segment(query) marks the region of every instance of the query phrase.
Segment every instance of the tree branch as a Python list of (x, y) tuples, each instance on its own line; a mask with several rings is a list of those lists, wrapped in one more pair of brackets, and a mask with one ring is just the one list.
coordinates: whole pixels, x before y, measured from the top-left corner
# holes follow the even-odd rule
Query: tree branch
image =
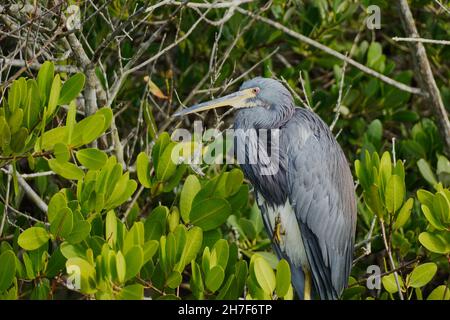
[(418, 88), (412, 87), (405, 84), (397, 81), (386, 76), (374, 70), (369, 68), (358, 62), (308, 37), (294, 31), (286, 27), (279, 23), (272, 20), (255, 14), (247, 10), (237, 7), (236, 10), (241, 13), (255, 18), (255, 19), (265, 23), (279, 30), (296, 39), (308, 44), (333, 56), (357, 68), (363, 72), (399, 89), (411, 93), (420, 95), (424, 93)]
[[(425, 48), (422, 42), (414, 42), (410, 43), (412, 53), (415, 63), (415, 73), (418, 77), (423, 91), (427, 93), (427, 99), (435, 115), (438, 126), (442, 137), (444, 141), (446, 154), (450, 156), (450, 122), (441, 96), (433, 75), (431, 67), (426, 52)], [(417, 30), (413, 16), (408, 4), (407, 0), (398, 0), (398, 6), (402, 22), (406, 35), (410, 38), (421, 38)]]

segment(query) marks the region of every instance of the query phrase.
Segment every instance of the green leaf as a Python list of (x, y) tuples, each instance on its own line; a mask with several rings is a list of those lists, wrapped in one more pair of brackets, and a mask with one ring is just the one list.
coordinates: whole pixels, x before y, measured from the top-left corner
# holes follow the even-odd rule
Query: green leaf
[(164, 133), (161, 133), (157, 141), (153, 147), (152, 150), (152, 157), (155, 171), (157, 172), (158, 168), (158, 165), (162, 154), (165, 149), (170, 142), (170, 137), (168, 133), (166, 132), (162, 132)]
[(228, 261), (229, 255), (229, 246), (227, 240), (223, 239), (219, 239), (215, 244), (213, 250), (213, 254), (215, 254), (217, 261), (217, 265), (221, 266), (224, 270), (226, 269)]
[(60, 247), (59, 247), (55, 249), (51, 255), (50, 259), (48, 260), (48, 264), (45, 273), (46, 277), (50, 278), (54, 278), (55, 277), (63, 270), (65, 265), (66, 259), (63, 255), (60, 249)]
[(390, 154), (388, 151), (384, 152), (381, 158), (380, 163), (379, 171), (381, 178), (381, 188), (383, 191), (386, 187), (390, 177), (391, 177), (392, 173), (392, 162)]
[(16, 270), (16, 259), (15, 255), (11, 250), (7, 250), (0, 255), (0, 292), (2, 292), (9, 288), (13, 282), (15, 276)]
[(146, 242), (145, 242), (143, 246), (144, 259), (143, 264), (146, 264), (155, 254), (159, 246), (159, 242), (155, 240), (150, 240)]
[(85, 148), (87, 149), (83, 149), (76, 152), (76, 157), (77, 159), (82, 165), (91, 170), (97, 170), (102, 168), (105, 164), (108, 158), (105, 152), (95, 148)]
[(76, 123), (76, 104), (74, 103), (70, 103), (69, 106), (66, 119), (67, 135), (67, 144), (70, 145), (71, 145), (72, 141), (73, 131), (75, 127)]
[(237, 293), (240, 295), (244, 291), (246, 279), (247, 279), (248, 271), (248, 266), (246, 261), (245, 260), (241, 260), (236, 263), (235, 268), (236, 283), (237, 289)]
[[(112, 112), (107, 108), (102, 108), (94, 114), (87, 117), (83, 119), (79, 122), (75, 124), (71, 141), (71, 146), (76, 147), (90, 143), (102, 135), (105, 130), (106, 125), (106, 118), (103, 114), (109, 114)], [(107, 110), (106, 112), (102, 110)], [(64, 127), (66, 130), (68, 128)]]
[(34, 271), (33, 265), (31, 260), (27, 252), (24, 252), (22, 256), (23, 261), (25, 266), (26, 278), (30, 280), (35, 279), (36, 275)]
[(115, 248), (115, 245), (117, 241), (117, 233), (118, 235), (117, 226), (117, 219), (115, 214), (113, 210), (108, 211), (108, 212), (106, 216), (105, 225), (105, 239), (106, 237), (108, 243), (111, 248)]
[(449, 288), (445, 285), (441, 285), (437, 287), (428, 295), (427, 300), (450, 300), (450, 288)]
[(53, 195), (48, 205), (48, 209), (47, 213), (49, 222), (52, 223), (52, 222), (58, 213), (62, 208), (67, 207), (67, 202), (65, 197), (63, 193), (62, 192), (58, 192)]
[(418, 288), (425, 286), (428, 282), (430, 282), (436, 273), (437, 271), (437, 266), (435, 263), (429, 262), (431, 263), (425, 263), (418, 266), (414, 268), (410, 275), (409, 280), (409, 287)]
[(76, 98), (83, 88), (85, 80), (85, 76), (81, 73), (77, 73), (68, 79), (64, 84), (61, 89), (60, 95), (58, 103), (59, 105), (69, 104), (72, 100)]
[(126, 273), (126, 261), (121, 251), (119, 251), (116, 256), (116, 267), (118, 280), (121, 284), (122, 283), (125, 281)]
[(279, 261), (278, 257), (275, 254), (275, 253), (267, 251), (255, 251), (254, 254), (255, 258), (259, 257), (264, 259), (269, 265), (272, 269), (276, 269), (277, 264), (278, 266)]
[(45, 132), (41, 137), (40, 147), (37, 143), (34, 149), (41, 150), (49, 150), (47, 151), (53, 150), (53, 149), (55, 145), (56, 144), (60, 142), (62, 143), (66, 143), (67, 139), (68, 133), (67, 127), (63, 126), (64, 127), (58, 127)]
[(441, 222), (442, 224), (446, 224), (450, 222), (450, 201), (447, 197), (444, 192), (440, 191), (438, 192), (437, 192), (434, 198), (433, 207), (433, 211), (435, 218)]
[(126, 172), (117, 182), (114, 189), (111, 194), (106, 203), (106, 208), (110, 209), (114, 208), (120, 205), (126, 201), (132, 196), (135, 191), (137, 187), (136, 181), (129, 179), (129, 172)]
[(393, 226), (394, 229), (397, 230), (403, 227), (408, 220), (410, 216), (412, 208), (414, 203), (414, 199), (413, 198), (409, 198), (404, 204), (401, 209)]
[(405, 178), (405, 171), (403, 162), (401, 160), (397, 160), (397, 162), (394, 167), (393, 170), (393, 174), (394, 174), (398, 175), (403, 181)]
[(228, 278), (228, 279), (222, 287), (219, 293), (216, 297), (216, 300), (236, 300), (238, 297), (236, 283), (236, 279), (234, 274), (231, 274)]
[(57, 74), (54, 78), (51, 88), (50, 93), (50, 97), (49, 95), (47, 114), (50, 115), (54, 113), (56, 109), (60, 95), (61, 87), (61, 82), (59, 74)]
[(289, 289), (291, 282), (291, 273), (289, 265), (287, 261), (283, 259), (278, 263), (277, 267), (276, 276), (276, 292), (278, 297), (284, 297), (287, 293)]
[(104, 117), (104, 122), (102, 130), (102, 132), (104, 132), (109, 128), (112, 121), (113, 115), (112, 109), (108, 107), (103, 107), (96, 112), (96, 114), (101, 115)]
[(70, 159), (70, 152), (68, 147), (67, 144), (58, 142), (60, 143), (56, 143), (54, 147), (54, 155), (57, 161), (62, 164), (69, 161)]
[(445, 254), (450, 252), (450, 246), (445, 243), (441, 238), (431, 233), (427, 232), (422, 232), (419, 236), (419, 240), (422, 245), (429, 251), (441, 254)]
[(60, 238), (65, 238), (71, 233), (74, 223), (73, 218), (73, 214), (71, 208), (66, 207), (59, 210), (57, 214), (53, 218), (53, 220), (50, 225), (50, 231), (55, 237)]
[(235, 168), (230, 171), (226, 182), (228, 192), (227, 196), (229, 196), (233, 195), (237, 192), (238, 192), (243, 182), (244, 178), (243, 172), (239, 169)]
[(25, 146), (26, 140), (27, 140), (29, 136), (28, 129), (21, 127), (15, 134), (11, 136), (11, 142), (10, 144), (11, 150), (17, 153), (21, 153), (23, 150)]
[(368, 189), (364, 191), (364, 199), (371, 211), (379, 217), (383, 217), (383, 212), (384, 214), (382, 202), (379, 193), (379, 187), (373, 184), (368, 187)]
[(367, 129), (367, 136), (369, 137), (370, 141), (376, 145), (380, 143), (382, 138), (383, 128), (381, 121), (378, 119), (374, 119), (369, 125)]
[(180, 260), (178, 264), (174, 269), (181, 272), (187, 264), (189, 264), (196, 256), (200, 249), (202, 245), (203, 237), (203, 233), (201, 228), (197, 227), (194, 227), (187, 231), (186, 238), (186, 244), (183, 249)]
[(127, 269), (126, 274), (126, 280), (128, 280), (132, 278), (138, 274), (143, 264), (143, 251), (141, 247), (137, 246), (133, 246), (125, 255), (126, 265)]
[(244, 233), (244, 234), (248, 239), (252, 240), (256, 238), (257, 234), (255, 226), (252, 221), (246, 218), (240, 218), (239, 221), (239, 225)]
[(60, 249), (63, 256), (67, 259), (74, 257), (82, 257), (84, 258), (86, 254), (85, 249), (82, 245), (75, 245), (71, 244), (66, 241), (61, 244)]
[[(382, 283), (384, 288), (390, 293), (396, 293), (398, 290), (398, 288), (396, 284), (394, 273), (392, 273), (388, 275), (382, 277)], [(403, 286), (403, 282), (401, 277), (399, 275), (398, 278), (401, 289)]]
[(405, 188), (404, 181), (400, 177), (396, 175), (392, 175), (389, 179), (386, 187), (385, 198), (385, 202), (388, 212), (393, 213), (397, 211), (401, 206), (403, 202), (405, 195)]
[(144, 293), (144, 287), (140, 284), (133, 284), (125, 287), (121, 290), (117, 298), (123, 300), (142, 300)]
[(74, 225), (71, 233), (65, 237), (67, 241), (73, 244), (79, 243), (80, 242), (84, 240), (89, 234), (91, 230), (91, 225), (88, 221), (82, 220), (81, 221), (77, 221)]
[(426, 190), (422, 189), (421, 189), (417, 191), (417, 196), (420, 202), (425, 205), (429, 207), (429, 208), (434, 206), (433, 205), (434, 195), (430, 192)]
[(55, 159), (49, 159), (48, 162), (50, 169), (56, 173), (64, 178), (72, 180), (79, 180), (83, 178), (84, 177), (84, 173), (82, 169), (73, 164), (68, 162), (62, 163)]
[(165, 249), (166, 259), (164, 264), (163, 265), (165, 268), (166, 273), (173, 269), (175, 263), (177, 253), (176, 242), (174, 234), (171, 232), (167, 235), (166, 240)]
[(210, 198), (198, 202), (193, 205), (190, 215), (190, 220), (192, 224), (201, 227), (205, 231), (214, 229), (223, 224), (231, 213), (231, 207), (227, 201), (223, 199), (219, 198)]
[(440, 181), (445, 185), (450, 185), (450, 162), (445, 156), (439, 155), (438, 154), (437, 170), (436, 172), (438, 176)]
[(166, 285), (170, 288), (174, 289), (178, 287), (181, 284), (182, 280), (182, 276), (180, 272), (176, 271), (172, 271), (170, 275), (168, 277), (166, 281)]
[(431, 210), (430, 209), (428, 206), (424, 205), (422, 205), (421, 208), (424, 215), (430, 224), (435, 228), (439, 230), (444, 230), (446, 229), (444, 225), (440, 222), (439, 218), (435, 212)]
[(158, 130), (154, 117), (151, 104), (146, 101), (144, 104), (144, 119), (146, 123), (148, 133), (151, 139), (154, 140), (158, 132)]
[(10, 115), (8, 122), (8, 126), (9, 124), (11, 134), (13, 134), (17, 132), (21, 127), (23, 119), (24, 114), (23, 110), (24, 109), (18, 108)]
[(50, 238), (49, 234), (44, 228), (40, 227), (32, 227), (22, 232), (19, 236), (18, 241), (19, 246), (26, 250), (34, 250), (39, 248), (47, 242)]
[(168, 221), (169, 231), (172, 233), (179, 224), (180, 220), (180, 215), (177, 207), (174, 207), (170, 213), (169, 212)]
[[(83, 120), (89, 119), (84, 125), (82, 133), (82, 144), (86, 144), (90, 143), (96, 139), (101, 136), (101, 135), (104, 131), (103, 129), (105, 122), (105, 117), (99, 114), (95, 114)], [(75, 129), (82, 129), (77, 127), (79, 124), (81, 128), (82, 121), (81, 121), (77, 124)]]
[(159, 240), (162, 234), (165, 234), (166, 226), (166, 218), (169, 211), (167, 207), (163, 206), (158, 206), (153, 209), (149, 216), (146, 220), (144, 224), (145, 236), (145, 240)]
[(201, 189), (201, 185), (198, 179), (195, 175), (189, 175), (186, 179), (181, 192), (180, 197), (180, 206), (181, 216), (184, 222), (187, 223), (190, 221), (189, 217), (193, 201), (196, 195)]
[(9, 126), (7, 122), (6, 121), (5, 117), (1, 116), (0, 117), (0, 147), (4, 149), (6, 147), (10, 144), (11, 138), (11, 134)]
[(373, 67), (379, 60), (382, 56), (382, 48), (380, 43), (376, 42), (372, 42), (369, 47), (368, 49), (367, 58), (367, 63), (369, 67)]
[(171, 177), (171, 178), (164, 183), (163, 186), (162, 192), (172, 192), (176, 187), (180, 185), (180, 182), (184, 175), (187, 169), (187, 165), (185, 164), (181, 164), (179, 165), (178, 165), (176, 170), (174, 174)]
[(420, 159), (417, 163), (420, 173), (421, 173), (425, 180), (433, 186), (438, 183), (434, 174), (430, 166), (426, 160), (424, 159)]
[(227, 199), (232, 208), (233, 212), (237, 211), (244, 207), (248, 202), (249, 191), (249, 187), (246, 183), (245, 185), (241, 185), (238, 191), (234, 195)]
[(272, 269), (265, 259), (259, 256), (254, 259), (253, 269), (254, 267), (254, 274), (257, 281), (260, 286), (264, 291), (266, 293), (270, 295), (272, 294), (276, 287), (276, 278), (274, 273)]
[(205, 281), (206, 287), (212, 292), (214, 292), (218, 290), (223, 282), (225, 276), (223, 268), (220, 266), (215, 266), (207, 273)]
[(136, 164), (136, 169), (139, 182), (146, 188), (151, 188), (150, 166), (150, 160), (146, 153), (145, 152), (141, 152), (137, 157)]
[(144, 243), (144, 226), (142, 222), (139, 221), (134, 223), (130, 230), (126, 234), (123, 246), (123, 250), (124, 254), (128, 254), (127, 253), (132, 247), (137, 246), (142, 246)]
[(28, 129), (32, 129), (39, 118), (39, 114), (41, 110), (41, 106), (39, 93), (39, 89), (37, 83), (34, 79), (27, 80), (28, 91), (27, 89), (27, 98), (24, 109), (24, 124)]
[(174, 142), (170, 142), (164, 150), (161, 156), (158, 161), (158, 165), (156, 169), (156, 176), (159, 182), (160, 181), (166, 181), (175, 173), (177, 166), (172, 160), (172, 151), (175, 145), (175, 143)]
[(14, 80), (11, 86), (8, 91), (8, 106), (11, 113), (12, 113), (17, 109), (20, 107), (21, 97), (21, 85), (19, 81), (20, 80)]
[(196, 260), (192, 260), (191, 264), (192, 276), (190, 280), (191, 287), (195, 296), (199, 299), (203, 297), (204, 286), (200, 267), (195, 261)]
[(47, 61), (42, 64), (42, 65), (38, 73), (37, 80), (37, 82), (40, 94), (40, 99), (43, 106), (47, 105), (48, 100), (50, 95), (50, 91), (51, 89), (54, 76), (54, 66), (52, 62), (48, 61)]

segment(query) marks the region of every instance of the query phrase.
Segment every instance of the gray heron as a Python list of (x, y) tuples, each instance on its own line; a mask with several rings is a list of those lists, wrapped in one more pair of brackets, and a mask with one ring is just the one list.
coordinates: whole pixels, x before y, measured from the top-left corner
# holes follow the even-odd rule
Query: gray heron
[[(347, 284), (352, 264), (356, 219), (356, 203), (352, 175), (346, 157), (326, 123), (311, 110), (295, 106), (293, 96), (278, 80), (258, 77), (243, 83), (238, 92), (184, 109), (173, 116), (179, 116), (225, 106), (236, 109), (234, 124), (237, 142), (237, 149), (247, 155), (251, 152), (258, 154), (258, 160), (254, 163), (239, 163), (245, 176), (253, 186), (267, 232), (272, 236), (274, 249), (279, 258), (285, 258), (291, 266), (292, 283), (300, 299), (308, 300), (318, 295), (321, 299), (338, 299)], [(269, 146), (255, 141), (255, 136), (242, 134), (249, 130), (278, 130), (277, 144), (269, 139)], [(273, 175), (262, 171), (267, 167), (268, 147), (277, 151), (279, 161)]]

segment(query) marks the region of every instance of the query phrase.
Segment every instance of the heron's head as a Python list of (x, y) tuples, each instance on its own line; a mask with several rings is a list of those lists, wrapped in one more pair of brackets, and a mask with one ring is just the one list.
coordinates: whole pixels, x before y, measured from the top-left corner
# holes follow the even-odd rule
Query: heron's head
[(198, 104), (177, 112), (174, 116), (180, 116), (226, 106), (241, 110), (243, 115), (245, 113), (246, 117), (253, 119), (253, 122), (260, 120), (266, 121), (275, 116), (279, 117), (289, 115), (291, 115), (294, 108), (294, 104), (292, 96), (288, 90), (278, 81), (273, 79), (267, 78), (257, 77), (243, 83), (238, 91), (222, 97)]

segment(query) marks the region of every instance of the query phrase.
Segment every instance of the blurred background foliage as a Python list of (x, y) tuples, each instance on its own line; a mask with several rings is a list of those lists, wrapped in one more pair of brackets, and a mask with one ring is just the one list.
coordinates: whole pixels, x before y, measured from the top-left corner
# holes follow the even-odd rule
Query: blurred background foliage
[[(342, 299), (450, 299), (450, 164), (434, 115), (424, 97), (407, 93), (365, 73), (237, 9), (243, 9), (264, 16), (341, 53), (382, 74), (410, 86), (418, 86), (409, 45), (391, 38), (404, 35), (396, 8), (390, 0), (242, 1), (238, 7), (202, 7), (203, 1), (105, 1), (44, 1), (34, 2), (10, 1), (0, 8), (1, 97), (0, 102), (0, 299), (239, 299), (294, 299), (288, 263), (278, 260), (271, 250), (271, 235), (267, 235), (250, 186), (237, 166), (220, 164), (192, 166), (170, 162), (171, 151), (178, 145), (169, 136), (177, 127), (192, 128), (194, 116), (181, 120), (169, 117), (182, 105), (189, 105), (238, 88), (243, 81), (256, 76), (275, 77), (290, 87), (299, 106), (309, 106), (331, 126), (354, 172), (358, 205), (358, 219), (353, 271)], [(422, 38), (445, 40), (450, 38), (450, 15), (446, 1), (416, 0), (409, 2)], [(425, 46), (439, 88), (448, 112), (450, 104), (450, 46), (429, 44)], [(226, 130), (231, 124), (232, 116), (219, 111), (204, 116), (203, 126)], [(378, 5), (381, 13), (381, 29), (369, 29), (365, 22), (369, 5)], [(373, 279), (367, 267), (380, 266), (381, 279)], [(366, 285), (381, 280), (379, 286)]]

